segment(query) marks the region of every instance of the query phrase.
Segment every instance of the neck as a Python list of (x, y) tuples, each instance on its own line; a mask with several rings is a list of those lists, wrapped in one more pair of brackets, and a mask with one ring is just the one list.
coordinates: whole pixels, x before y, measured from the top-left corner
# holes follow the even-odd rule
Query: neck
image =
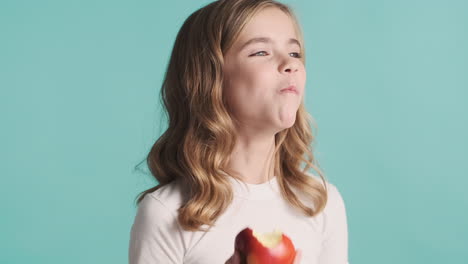
[(229, 169), (238, 175), (244, 182), (252, 184), (258, 184), (266, 182), (274, 177), (274, 158), (273, 154), (275, 146), (275, 137), (273, 136), (264, 137), (258, 136), (245, 136), (239, 135), (237, 138), (236, 144), (232, 153), (231, 154), (229, 162)]

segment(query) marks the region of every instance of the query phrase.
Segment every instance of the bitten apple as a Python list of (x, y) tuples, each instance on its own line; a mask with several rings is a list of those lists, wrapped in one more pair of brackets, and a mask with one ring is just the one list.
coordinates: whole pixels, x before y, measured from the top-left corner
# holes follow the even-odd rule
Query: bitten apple
[(259, 233), (247, 227), (238, 233), (235, 240), (235, 248), (241, 255), (242, 260), (246, 261), (246, 264), (292, 264), (296, 255), (296, 251), (291, 239), (280, 231), (276, 229), (272, 232), (268, 233)]

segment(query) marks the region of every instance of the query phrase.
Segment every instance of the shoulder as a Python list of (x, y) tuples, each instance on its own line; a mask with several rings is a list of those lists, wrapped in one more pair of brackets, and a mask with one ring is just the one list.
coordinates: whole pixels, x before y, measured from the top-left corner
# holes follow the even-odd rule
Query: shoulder
[(167, 230), (173, 232), (179, 232), (180, 228), (177, 221), (177, 212), (178, 206), (181, 201), (181, 194), (177, 185), (177, 184), (170, 183), (151, 193), (147, 193), (138, 205), (137, 211), (133, 227), (133, 232), (141, 234), (141, 236), (147, 236), (159, 229), (158, 233)]
[(151, 193), (147, 193), (139, 203), (136, 215), (132, 226), (130, 235), (129, 256), (130, 263), (147, 263), (151, 262), (156, 263), (182, 263), (182, 257), (185, 253), (185, 246), (181, 228), (177, 220), (177, 212), (174, 205), (177, 200), (178, 194), (174, 185), (168, 184)]
[(326, 206), (324, 210), (330, 214), (338, 214), (336, 213), (344, 212), (345, 208), (345, 203), (342, 195), (340, 191), (337, 186), (331, 183), (327, 183), (328, 187), (327, 186), (327, 191), (328, 197)]
[(139, 228), (150, 228), (155, 225), (159, 223), (160, 224), (163, 222), (169, 222), (174, 217), (172, 212), (168, 208), (165, 204), (153, 196), (149, 193), (144, 196), (144, 197), (138, 205), (138, 207), (134, 225), (134, 228), (138, 227)]
[(178, 209), (182, 205), (185, 198), (184, 193), (182, 186), (179, 181), (173, 181), (152, 192), (147, 194), (144, 199), (147, 199), (146, 204), (150, 204), (156, 208), (161, 207), (166, 208), (166, 210), (174, 211)]
[[(325, 185), (327, 192), (327, 196), (328, 196), (326, 205), (324, 211), (324, 213), (330, 213), (330, 211), (343, 210), (344, 208), (344, 200), (342, 195), (339, 189), (336, 185), (329, 181), (325, 179)], [(316, 175), (310, 173), (306, 173), (311, 177), (312, 177), (319, 182), (324, 186), (322, 178)]]
[(183, 195), (180, 187), (177, 182), (172, 182), (150, 193), (147, 193), (138, 205), (136, 219), (137, 224), (143, 226), (147, 226), (167, 224), (172, 224), (177, 217), (177, 211), (181, 204), (183, 199)]

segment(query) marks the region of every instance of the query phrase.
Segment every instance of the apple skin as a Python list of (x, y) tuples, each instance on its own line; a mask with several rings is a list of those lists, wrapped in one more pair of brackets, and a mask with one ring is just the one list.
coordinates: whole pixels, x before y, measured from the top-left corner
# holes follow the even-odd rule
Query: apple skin
[(253, 234), (253, 230), (247, 227), (238, 233), (235, 240), (235, 249), (240, 253), (241, 257), (242, 263), (247, 264), (293, 264), (295, 258), (296, 252), (295, 248), (290, 238), (283, 233), (281, 242), (274, 247), (270, 248), (264, 246)]

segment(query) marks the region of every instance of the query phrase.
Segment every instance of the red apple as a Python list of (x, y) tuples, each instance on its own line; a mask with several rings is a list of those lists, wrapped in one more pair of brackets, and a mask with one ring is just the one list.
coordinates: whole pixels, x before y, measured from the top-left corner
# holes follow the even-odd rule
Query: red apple
[(238, 233), (235, 240), (235, 249), (240, 253), (242, 261), (246, 261), (246, 264), (292, 264), (294, 260), (296, 253), (295, 247), (289, 237), (284, 234), (279, 230), (275, 230), (270, 233), (259, 233), (247, 227)]

